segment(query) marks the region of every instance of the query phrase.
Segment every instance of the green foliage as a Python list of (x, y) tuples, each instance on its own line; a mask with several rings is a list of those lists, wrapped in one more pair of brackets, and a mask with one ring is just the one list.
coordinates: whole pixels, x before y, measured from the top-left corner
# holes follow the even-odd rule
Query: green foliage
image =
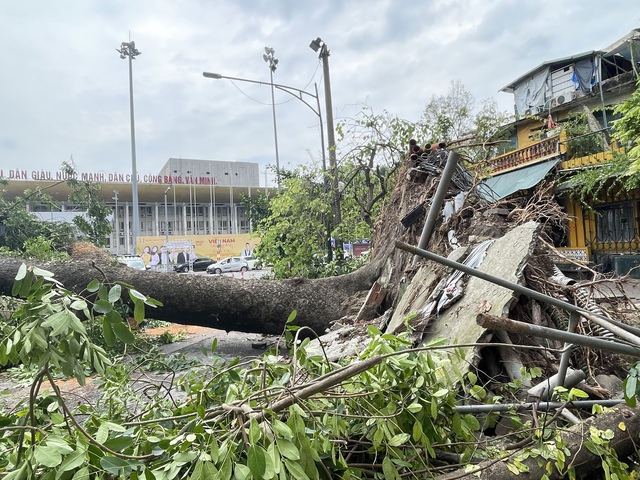
[(378, 116), (369, 107), (364, 106), (355, 119), (341, 122), (337, 126), (338, 137), (341, 142), (341, 149), (346, 152), (341, 160), (339, 176), (342, 224), (340, 228), (342, 238), (352, 241), (371, 238), (373, 226), (387, 197), (393, 189), (398, 168), (403, 162), (407, 154), (407, 146), (415, 130), (415, 125), (391, 115), (385, 111)]
[[(65, 162), (62, 167), (68, 185), (72, 190), (68, 200), (87, 213), (74, 217), (73, 223), (41, 220), (26, 207), (30, 204), (49, 205), (53, 212), (58, 208), (44, 189), (26, 190), (23, 195), (8, 202), (0, 192), (0, 223), (4, 228), (4, 235), (0, 236), (0, 247), (7, 247), (14, 255), (42, 259), (42, 252), (48, 248), (52, 254), (49, 260), (57, 260), (76, 240), (79, 231), (81, 238), (98, 246), (105, 246), (108, 242), (108, 236), (111, 232), (111, 225), (108, 217), (112, 212), (100, 199), (99, 194), (101, 187), (98, 183), (77, 180), (77, 175), (73, 166)], [(44, 238), (49, 243), (48, 247), (43, 244), (38, 238)], [(0, 180), (1, 184), (7, 184), (8, 180)], [(46, 188), (51, 188), (58, 184), (53, 184)], [(31, 251), (24, 250), (30, 247)]]
[(615, 130), (613, 137), (623, 145), (628, 146), (628, 153), (631, 163), (630, 168), (633, 173), (637, 173), (640, 168), (640, 144), (637, 139), (640, 138), (640, 80), (638, 80), (637, 87), (635, 91), (627, 101), (616, 106), (614, 112), (622, 117), (613, 122)]
[[(59, 394), (32, 396), (28, 407), (0, 415), (4, 433), (0, 440), (0, 471), (12, 478), (115, 478), (159, 479), (240, 478), (361, 478), (365, 471), (376, 471), (374, 478), (397, 478), (413, 471), (429, 471), (435, 445), (469, 456), (475, 448), (473, 434), (479, 425), (473, 416), (454, 413), (456, 391), (449, 388), (442, 373), (448, 362), (447, 356), (426, 348), (413, 351), (410, 340), (383, 333), (370, 326), (370, 343), (359, 355), (340, 364), (332, 363), (308, 348), (310, 343), (291, 334), (294, 361), (284, 360), (273, 350), (259, 359), (242, 365), (235, 361), (226, 365), (214, 360), (211, 366), (191, 370), (177, 385), (188, 395), (179, 405), (161, 389), (141, 391), (132, 384), (133, 362), (114, 364), (105, 359), (105, 352), (89, 342), (74, 312), (80, 311), (89, 318), (95, 314), (108, 326), (109, 304), (123, 292), (93, 284), (87, 289), (99, 297), (91, 308), (87, 301), (69, 294), (46, 272), (22, 270), (16, 282), (15, 292), (28, 293), (23, 310), (32, 312), (30, 320), (3, 337), (1, 350), (11, 356), (29, 350), (26, 360), (44, 367), (34, 385), (46, 378), (55, 385), (47, 367), (57, 360), (69, 373), (75, 373), (64, 364), (98, 368), (103, 396), (94, 402), (71, 408)], [(129, 336), (113, 325), (105, 327), (105, 338), (115, 335), (128, 342)], [(45, 331), (39, 338), (29, 333), (23, 326)], [(27, 350), (24, 337), (30, 337), (34, 345)]]
[(623, 381), (623, 391), (625, 400), (627, 404), (632, 407), (636, 407), (637, 396), (640, 395), (640, 363), (635, 362), (630, 368), (628, 375)]
[(48, 240), (41, 236), (27, 239), (24, 244), (24, 254), (25, 258), (40, 260), (62, 260), (67, 259), (69, 255), (65, 251), (61, 252), (53, 250), (53, 240)]
[[(32, 239), (41, 237), (47, 239), (53, 252), (65, 252), (75, 239), (75, 229), (72, 224), (65, 223), (40, 221), (35, 215), (26, 208), (27, 203), (34, 202), (54, 205), (50, 196), (38, 189), (33, 191), (27, 189), (22, 196), (17, 197), (12, 201), (7, 201), (0, 191), (0, 223), (4, 228), (4, 235), (0, 235), (0, 246), (8, 248), (12, 253), (17, 252), (22, 256), (26, 242)], [(0, 183), (6, 184), (7, 180), (2, 180)]]
[[(125, 362), (109, 362), (82, 332), (75, 311), (109, 324), (106, 318), (123, 291), (121, 286), (107, 287), (94, 282), (87, 289), (98, 297), (92, 305), (81, 297), (68, 294), (47, 272), (22, 269), (13, 290), (22, 300), (21, 312), (29, 312), (29, 319), (1, 336), (2, 353), (23, 355), (26, 348), (28, 362), (39, 366), (28, 403), (0, 414), (0, 474), (3, 478), (32, 479), (128, 478), (133, 479), (329, 479), (433, 477), (438, 474), (436, 455), (441, 452), (457, 454), (462, 465), (484, 456), (502, 460), (514, 474), (527, 472), (526, 459), (532, 456), (547, 465), (547, 479), (557, 472), (573, 477), (570, 454), (555, 425), (523, 423), (531, 445), (511, 455), (499, 448), (483, 448), (475, 439), (482, 427), (476, 416), (455, 411), (461, 378), (449, 379), (452, 374), (447, 348), (439, 341), (414, 350), (410, 331), (398, 336), (383, 333), (374, 326), (368, 326), (369, 341), (354, 357), (331, 363), (306, 339), (300, 340), (302, 329), (294, 326), (295, 312), (290, 315), (285, 333), (293, 358), (283, 358), (275, 348), (256, 360), (225, 363), (215, 356), (216, 343), (211, 344), (211, 363), (205, 367), (192, 368), (172, 386), (167, 379), (160, 388), (140, 388), (131, 375), (142, 368), (185, 368), (178, 362), (162, 365), (157, 357), (141, 356)], [(90, 360), (98, 355), (101, 396), (92, 402), (70, 406), (59, 393), (52, 371), (54, 362), (81, 365), (84, 370), (97, 367)], [(606, 478), (624, 478), (629, 466), (617, 459), (610, 443), (614, 432), (591, 429), (585, 446), (601, 457)], [(468, 394), (478, 402), (488, 399), (475, 374), (467, 374)], [(119, 329), (106, 327), (105, 337), (119, 336), (124, 342), (131, 339)], [(155, 303), (138, 292), (129, 290), (129, 296), (149, 306)], [(43, 380), (49, 380), (54, 393), (38, 393)], [(22, 326), (45, 331), (40, 341)], [(184, 390), (183, 400), (178, 401), (169, 391)], [(567, 400), (583, 396), (581, 391), (569, 391)], [(28, 350), (24, 338), (31, 335), (35, 345)], [(56, 354), (62, 359), (49, 361)]]
[(606, 197), (611, 197), (615, 199), (616, 196), (635, 189), (640, 183), (640, 172), (634, 172), (630, 170), (629, 156), (613, 151), (611, 161), (583, 169), (569, 176), (560, 183), (560, 187), (567, 188), (570, 196), (586, 206), (593, 205), (593, 201)]
[(267, 263), (272, 264), (276, 278), (284, 278), (296, 276), (312, 277), (314, 259), (321, 255), (326, 236), (326, 219), (330, 208), (325, 200), (323, 184), (318, 179), (314, 172), (303, 166), (293, 172), (289, 177), (282, 180), (280, 193), (270, 201), (271, 214), (256, 227), (262, 241), (256, 248), (255, 255)]
[(426, 104), (420, 120), (415, 130), (415, 138), (425, 139), (423, 143), (438, 143), (467, 138), (471, 139), (472, 147), (461, 144), (456, 147), (457, 151), (471, 163), (478, 163), (497, 154), (497, 148), (486, 144), (490, 141), (501, 140), (505, 138), (506, 132), (503, 127), (512, 116), (505, 112), (499, 111), (495, 100), (491, 99), (484, 100), (479, 108), (473, 96), (459, 80), (452, 80), (447, 95), (435, 96)]
[(101, 185), (95, 182), (78, 180), (77, 172), (71, 164), (64, 162), (62, 168), (66, 175), (67, 179), (66, 183), (73, 190), (69, 196), (69, 201), (76, 204), (76, 208), (85, 211), (85, 215), (78, 215), (73, 217), (73, 221), (81, 235), (82, 239), (101, 247), (108, 245), (108, 236), (112, 232), (111, 224), (108, 217), (112, 213), (111, 209), (104, 204), (100, 197)]
[(252, 197), (242, 194), (241, 197), (241, 203), (246, 209), (248, 220), (254, 225), (258, 225), (263, 220), (267, 218), (270, 214), (270, 208), (269, 197), (259, 192), (257, 195)]

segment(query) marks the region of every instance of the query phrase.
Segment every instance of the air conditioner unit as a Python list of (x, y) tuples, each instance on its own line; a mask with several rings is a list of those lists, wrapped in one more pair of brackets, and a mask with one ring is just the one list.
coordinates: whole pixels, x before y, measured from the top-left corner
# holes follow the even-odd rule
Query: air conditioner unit
[(566, 94), (560, 94), (552, 99), (551, 106), (554, 107), (560, 106), (565, 103), (567, 103), (570, 99), (570, 97)]
[(539, 107), (535, 107), (530, 107), (529, 108), (525, 110), (525, 115), (535, 115), (539, 113), (540, 111)]

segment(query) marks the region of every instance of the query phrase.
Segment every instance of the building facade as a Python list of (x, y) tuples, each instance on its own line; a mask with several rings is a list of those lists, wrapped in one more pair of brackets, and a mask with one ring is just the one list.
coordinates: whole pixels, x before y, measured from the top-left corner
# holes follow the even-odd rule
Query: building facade
[[(159, 237), (170, 240), (207, 236), (216, 237), (238, 235), (243, 239), (254, 229), (241, 202), (244, 196), (253, 198), (258, 195), (273, 194), (274, 190), (260, 185), (258, 163), (170, 158), (157, 174), (139, 174), (137, 183), (139, 223), (138, 238), (147, 240), (151, 237)], [(110, 237), (108, 250), (115, 254), (142, 254), (142, 242), (133, 243), (133, 187), (130, 174), (100, 172), (78, 172), (79, 179), (92, 181), (101, 184), (102, 201), (111, 208), (113, 229)], [(5, 198), (21, 197), (26, 189), (44, 188), (52, 197), (56, 204), (28, 203), (27, 208), (45, 221), (70, 221), (73, 217), (84, 213), (68, 200), (71, 191), (65, 182), (61, 172), (33, 171), (21, 169), (0, 169), (0, 176), (10, 182), (4, 189)]]
[[(514, 111), (516, 119), (513, 124), (515, 149), (505, 154), (494, 157), (483, 165), (487, 176), (480, 186), (487, 201), (497, 201), (516, 193), (526, 194), (546, 177), (564, 183), (578, 172), (608, 164), (617, 154), (624, 154), (629, 145), (618, 145), (611, 137), (615, 106), (627, 100), (637, 88), (640, 75), (640, 29), (635, 29), (608, 47), (546, 62), (521, 76), (502, 89), (514, 95)], [(555, 192), (556, 197), (569, 215), (566, 235), (556, 246), (562, 257), (556, 260), (560, 268), (573, 269), (576, 264), (588, 263), (603, 271), (615, 271), (623, 275), (632, 266), (640, 266), (640, 190), (627, 191), (606, 189), (588, 205), (582, 204), (567, 194), (567, 189), (557, 188)], [(574, 119), (581, 115), (584, 129), (576, 132)]]

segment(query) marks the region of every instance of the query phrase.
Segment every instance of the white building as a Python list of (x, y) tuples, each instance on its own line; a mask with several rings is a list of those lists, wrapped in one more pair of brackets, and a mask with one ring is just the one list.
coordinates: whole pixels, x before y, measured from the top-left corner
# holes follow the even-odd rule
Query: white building
[[(169, 158), (158, 174), (138, 174), (139, 236), (163, 236), (224, 235), (247, 234), (253, 230), (241, 201), (243, 196), (253, 197), (275, 192), (259, 183), (259, 167), (258, 163)], [(22, 195), (25, 190), (40, 187), (53, 197), (56, 205), (29, 203), (27, 208), (45, 220), (56, 221), (71, 221), (72, 216), (84, 213), (68, 200), (70, 190), (60, 172), (34, 171), (19, 169), (0, 169), (0, 177), (8, 179), (10, 183), (4, 187), (4, 195), (7, 200)], [(133, 253), (133, 203), (131, 174), (107, 173), (102, 170), (94, 173), (78, 172), (79, 179), (92, 181), (101, 184), (104, 203), (113, 209), (113, 230), (110, 240), (109, 250), (115, 253)]]

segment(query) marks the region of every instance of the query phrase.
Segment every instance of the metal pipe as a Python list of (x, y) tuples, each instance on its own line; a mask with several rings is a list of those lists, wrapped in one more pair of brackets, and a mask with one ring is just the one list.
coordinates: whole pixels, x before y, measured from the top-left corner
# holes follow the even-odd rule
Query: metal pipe
[[(427, 246), (432, 234), (436, 222), (441, 212), (443, 202), (450, 185), (451, 179), (458, 163), (460, 156), (457, 152), (450, 151), (437, 188), (432, 200), (431, 204), (421, 235), (417, 248), (423, 249)], [(412, 263), (414, 266), (418, 261), (421, 255), (415, 254)]]
[(560, 385), (568, 389), (577, 385), (581, 382), (586, 379), (586, 372), (569, 368), (565, 370), (565, 375), (561, 378), (560, 374), (558, 373), (542, 381), (533, 387), (529, 388), (527, 392), (530, 397), (534, 397), (543, 401), (549, 400), (554, 392), (555, 388)]
[[(572, 353), (572, 345), (565, 342), (563, 354), (562, 354), (558, 371), (557, 376), (557, 384), (560, 385), (565, 386), (565, 382), (567, 371)], [(568, 325), (567, 332), (574, 334), (580, 321), (580, 315), (576, 312), (570, 312), (569, 324)]]
[(590, 409), (595, 405), (600, 405), (604, 407), (612, 407), (624, 403), (624, 399), (611, 399), (607, 400), (589, 400), (573, 401), (568, 404), (563, 402), (531, 402), (519, 403), (468, 405), (459, 405), (454, 407), (454, 410), (459, 413), (487, 413), (508, 411), (512, 409), (521, 410), (530, 410), (535, 407), (538, 411), (542, 411), (556, 409), (564, 407), (570, 407)]
[(500, 278), (473, 268), (400, 241), (396, 241), (395, 246), (400, 249), (419, 256), (482, 279), (526, 296), (571, 312), (578, 313), (587, 319), (594, 322), (630, 342), (635, 344), (640, 345), (640, 338), (634, 335), (630, 335), (625, 329), (618, 327), (612, 323), (606, 318), (574, 305), (523, 286)]
[(602, 338), (585, 336), (580, 334), (572, 333), (513, 320), (508, 318), (500, 317), (484, 314), (479, 314), (476, 318), (477, 324), (485, 328), (495, 330), (504, 330), (510, 332), (563, 341), (573, 344), (609, 351), (616, 353), (640, 357), (640, 348), (630, 345), (619, 343)]

